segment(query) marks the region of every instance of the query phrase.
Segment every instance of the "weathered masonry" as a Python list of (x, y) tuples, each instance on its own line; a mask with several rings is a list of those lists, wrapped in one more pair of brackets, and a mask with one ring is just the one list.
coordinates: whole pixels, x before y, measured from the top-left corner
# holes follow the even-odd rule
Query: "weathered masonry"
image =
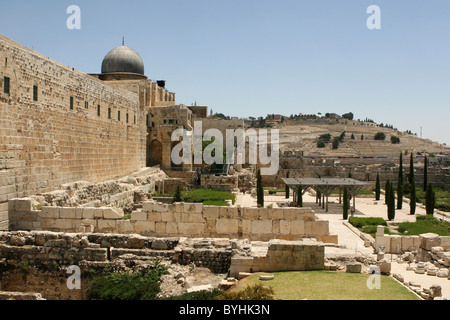
[(175, 95), (167, 91), (163, 86), (153, 82), (142, 75), (138, 77), (117, 70), (105, 69), (106, 73), (99, 76), (85, 74), (43, 56), (0, 35), (0, 230), (7, 230), (7, 203), (9, 199), (50, 191), (55, 187), (70, 182), (84, 180), (93, 183), (124, 176), (145, 167), (147, 154), (147, 125), (146, 121), (148, 109), (155, 105), (171, 105), (175, 103)]
[(50, 207), (34, 208), (33, 199), (25, 198), (9, 200), (10, 230), (44, 230), (58, 232), (66, 232), (134, 234), (157, 237), (225, 238), (248, 239), (254, 241), (268, 241), (273, 239), (294, 240), (301, 240), (305, 238), (313, 238), (326, 243), (337, 243), (337, 236), (329, 234), (329, 222), (317, 218), (313, 210), (309, 208), (247, 208), (206, 206), (194, 203), (183, 203), (165, 204), (153, 202), (143, 202), (142, 209), (132, 212), (129, 219), (124, 219), (123, 209), (111, 207)]

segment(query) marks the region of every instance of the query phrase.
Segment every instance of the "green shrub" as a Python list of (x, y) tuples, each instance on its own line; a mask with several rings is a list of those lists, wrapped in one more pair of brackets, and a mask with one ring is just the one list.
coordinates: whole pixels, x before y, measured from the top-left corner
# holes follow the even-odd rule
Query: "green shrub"
[(191, 301), (212, 300), (214, 300), (223, 293), (223, 291), (217, 288), (213, 290), (207, 290), (196, 292), (190, 293), (186, 293), (182, 295), (178, 296), (174, 296), (165, 298), (159, 300), (174, 300)]
[(264, 286), (260, 284), (256, 284), (254, 285), (249, 285), (246, 289), (236, 292), (224, 292), (222, 295), (218, 296), (216, 300), (249, 300), (254, 301), (273, 300), (274, 293), (273, 289), (269, 287), (269, 288)]
[(367, 218), (354, 217), (350, 217), (349, 219), (349, 223), (353, 225), (354, 227), (358, 228), (362, 228), (365, 226), (376, 226), (380, 225), (387, 226), (387, 222), (382, 218), (373, 217)]
[(86, 295), (88, 300), (154, 300), (160, 291), (160, 277), (167, 272), (167, 267), (163, 266), (159, 262), (155, 262), (148, 270), (132, 274), (124, 273), (113, 273), (106, 275), (95, 276), (89, 281)]
[(399, 224), (398, 231), (403, 234), (413, 235), (417, 235), (425, 233), (435, 233), (441, 236), (450, 236), (450, 222), (446, 221), (441, 221), (430, 215), (425, 216), (416, 216), (416, 222), (405, 222)]

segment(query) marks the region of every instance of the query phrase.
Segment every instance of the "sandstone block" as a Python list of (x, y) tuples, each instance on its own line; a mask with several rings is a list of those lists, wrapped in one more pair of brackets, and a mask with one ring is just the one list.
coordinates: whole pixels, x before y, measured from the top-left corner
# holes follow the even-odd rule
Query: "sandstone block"
[(153, 212), (155, 205), (155, 203), (153, 202), (144, 202), (142, 205), (142, 207), (143, 211), (148, 212)]
[(238, 225), (239, 223), (237, 219), (218, 219), (216, 222), (216, 232), (220, 234), (236, 234), (238, 231)]
[(271, 208), (273, 209), (268, 209), (268, 219), (273, 220), (282, 220), (284, 215), (283, 209), (279, 208)]
[(169, 234), (177, 235), (179, 232), (178, 227), (178, 223), (176, 222), (167, 222), (166, 225), (166, 233)]
[(148, 221), (155, 222), (161, 222), (162, 220), (162, 213), (160, 212), (149, 212), (147, 218)]
[(361, 273), (362, 265), (359, 263), (351, 263), (346, 265), (346, 272), (351, 273)]
[(255, 234), (272, 234), (272, 221), (268, 220), (264, 221), (252, 221), (252, 233)]
[(213, 206), (204, 206), (203, 209), (203, 217), (206, 219), (217, 219), (219, 216), (219, 207)]
[(57, 207), (43, 207), (40, 212), (39, 215), (41, 218), (42, 219), (56, 219), (60, 217), (59, 214), (59, 208)]
[(95, 217), (95, 208), (83, 208), (82, 211), (82, 219), (94, 219)]
[(114, 208), (110, 207), (112, 208), (107, 208), (103, 209), (103, 218), (107, 220), (114, 220), (123, 219), (124, 215), (124, 213), (122, 209), (118, 208)]
[[(281, 220), (280, 223), (280, 234), (285, 235), (291, 234), (291, 226), (290, 222), (285, 220)], [(303, 232), (302, 233), (303, 235)]]
[(180, 222), (182, 223), (178, 223), (178, 228), (180, 232), (180, 235), (185, 236), (193, 236), (197, 235), (199, 236), (203, 234), (204, 234), (204, 223), (186, 223)]
[(141, 234), (145, 234), (151, 232), (155, 232), (156, 228), (155, 222), (151, 221), (136, 221), (134, 225), (135, 231), (136, 233)]
[(115, 220), (111, 220), (101, 219), (97, 221), (97, 227), (99, 232), (107, 232), (116, 231), (116, 222)]
[(242, 208), (242, 217), (245, 219), (253, 220), (257, 220), (259, 217), (259, 209), (257, 208)]
[(136, 212), (132, 212), (131, 217), (131, 221), (147, 221), (148, 217), (148, 213), (146, 212), (138, 211), (134, 211)]
[(424, 249), (430, 251), (432, 247), (436, 247), (441, 245), (440, 239), (439, 235), (432, 233), (426, 233), (428, 234), (423, 234), (419, 235), (420, 241), (420, 247)]
[(306, 233), (305, 228), (305, 223), (309, 223), (307, 221), (299, 220), (295, 220), (297, 221), (292, 221), (290, 224), (290, 233), (294, 235), (302, 235)]
[(166, 232), (166, 227), (167, 223), (165, 222), (155, 222), (155, 232), (159, 234), (165, 234)]

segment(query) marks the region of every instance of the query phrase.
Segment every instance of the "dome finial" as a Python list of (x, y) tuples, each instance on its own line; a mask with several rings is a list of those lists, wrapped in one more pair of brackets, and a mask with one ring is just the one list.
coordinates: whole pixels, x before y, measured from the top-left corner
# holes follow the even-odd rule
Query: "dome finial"
[(126, 45), (125, 44), (125, 37), (123, 37), (122, 40), (122, 46)]

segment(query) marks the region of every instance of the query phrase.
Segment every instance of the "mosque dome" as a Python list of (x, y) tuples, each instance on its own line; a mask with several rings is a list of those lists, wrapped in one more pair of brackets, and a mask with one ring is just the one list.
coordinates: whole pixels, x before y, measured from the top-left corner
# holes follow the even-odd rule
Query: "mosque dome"
[(102, 64), (102, 74), (122, 74), (120, 73), (131, 74), (144, 75), (144, 64), (142, 59), (137, 52), (130, 48), (123, 45), (110, 51), (105, 57)]

